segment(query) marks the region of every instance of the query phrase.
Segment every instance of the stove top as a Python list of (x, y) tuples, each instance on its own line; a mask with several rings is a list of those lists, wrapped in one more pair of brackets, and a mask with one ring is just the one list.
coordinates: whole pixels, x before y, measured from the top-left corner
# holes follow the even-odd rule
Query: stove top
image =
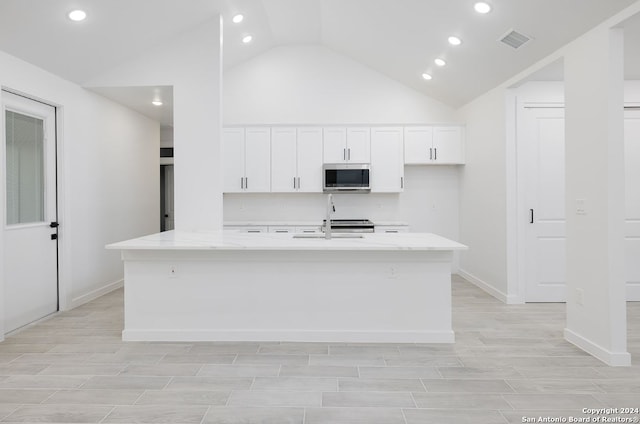
[[(340, 232), (374, 232), (374, 226), (373, 222), (367, 219), (331, 219), (331, 229)], [(323, 222), (323, 227), (326, 223), (326, 218)]]

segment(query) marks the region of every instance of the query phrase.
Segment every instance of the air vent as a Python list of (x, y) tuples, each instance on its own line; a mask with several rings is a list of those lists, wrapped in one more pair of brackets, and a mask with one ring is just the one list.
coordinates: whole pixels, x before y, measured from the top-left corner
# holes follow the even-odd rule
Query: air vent
[(518, 49), (531, 40), (531, 38), (525, 35), (514, 30), (510, 30), (500, 38), (499, 41), (515, 49)]

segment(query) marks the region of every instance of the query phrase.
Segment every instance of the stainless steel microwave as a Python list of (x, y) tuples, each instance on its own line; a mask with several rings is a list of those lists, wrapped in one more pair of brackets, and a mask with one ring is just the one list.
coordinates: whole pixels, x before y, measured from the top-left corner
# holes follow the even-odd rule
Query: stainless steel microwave
[(365, 164), (340, 163), (336, 164), (323, 164), (323, 192), (368, 192), (371, 190), (370, 183), (370, 164)]

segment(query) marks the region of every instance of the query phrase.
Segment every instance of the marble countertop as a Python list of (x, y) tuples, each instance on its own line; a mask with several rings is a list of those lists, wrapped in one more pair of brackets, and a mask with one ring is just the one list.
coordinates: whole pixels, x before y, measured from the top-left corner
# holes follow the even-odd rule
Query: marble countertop
[(398, 250), (443, 251), (466, 250), (467, 246), (431, 233), (369, 233), (363, 234), (363, 238), (333, 238), (329, 241), (322, 238), (294, 238), (292, 234), (267, 233), (251, 234), (232, 231), (206, 232), (167, 231), (107, 245), (106, 249), (121, 250), (253, 250), (351, 250), (364, 250), (393, 251)]

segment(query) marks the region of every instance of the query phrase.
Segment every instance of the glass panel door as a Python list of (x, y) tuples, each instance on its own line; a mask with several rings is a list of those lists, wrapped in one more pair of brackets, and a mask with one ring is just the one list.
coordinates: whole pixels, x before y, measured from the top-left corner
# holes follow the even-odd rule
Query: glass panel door
[(45, 220), (44, 165), (44, 120), (15, 112), (6, 109), (6, 196), (7, 225), (11, 225), (41, 222)]

